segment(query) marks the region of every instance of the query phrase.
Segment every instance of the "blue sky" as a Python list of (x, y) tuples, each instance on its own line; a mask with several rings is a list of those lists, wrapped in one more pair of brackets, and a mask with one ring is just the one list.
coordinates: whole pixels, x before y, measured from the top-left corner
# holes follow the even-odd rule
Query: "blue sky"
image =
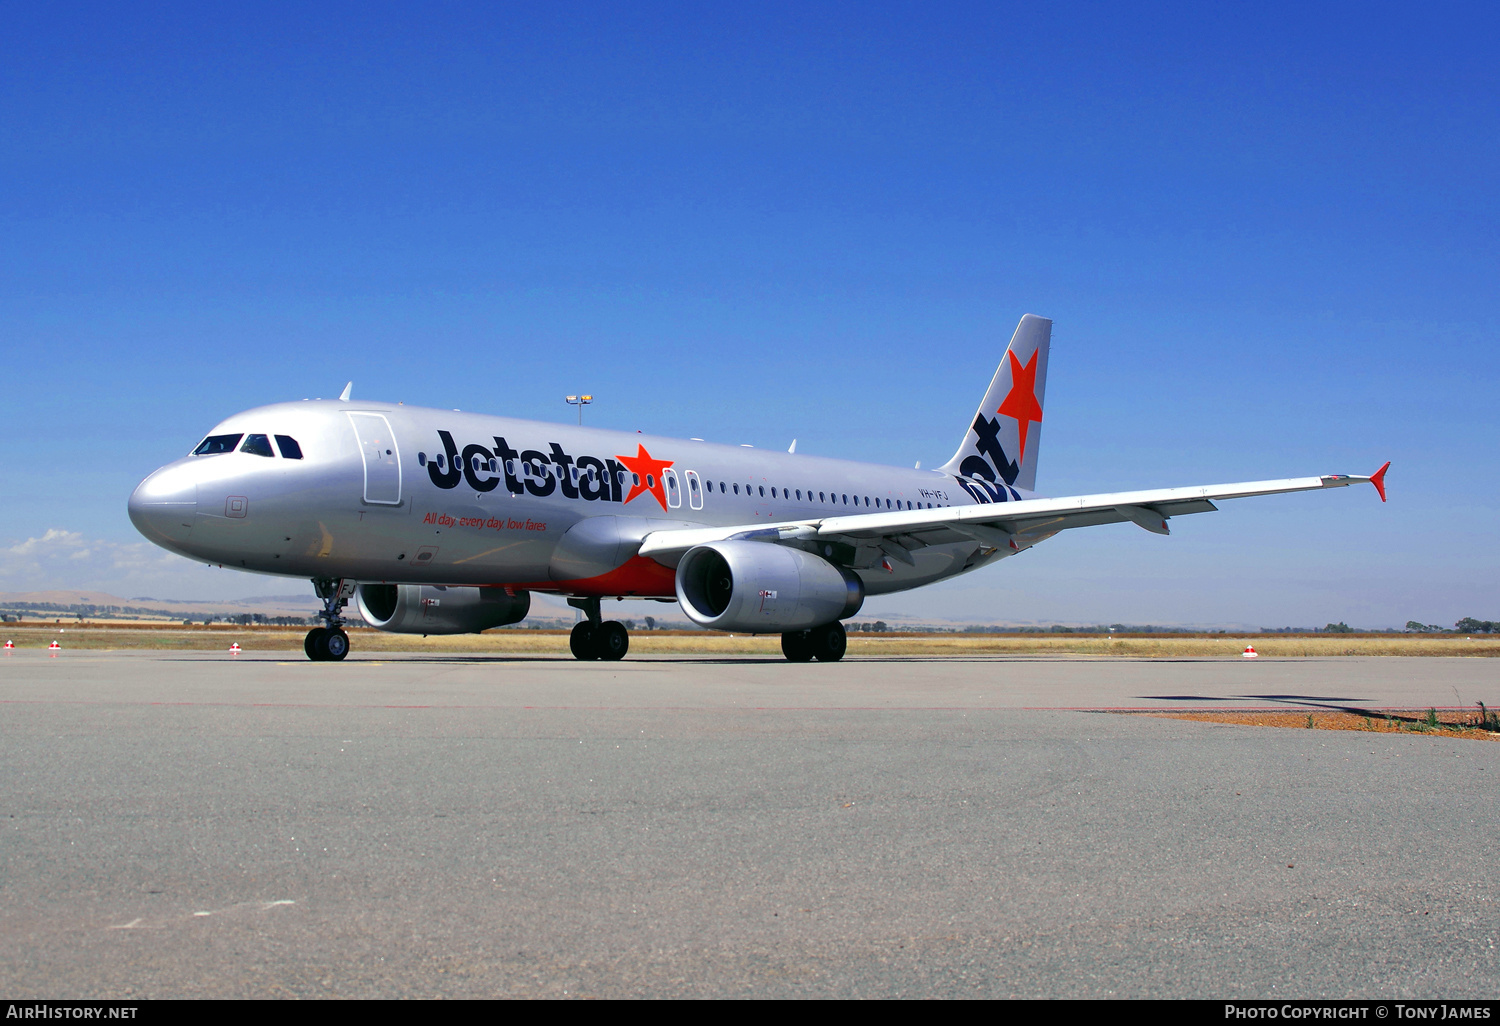
[(564, 393), (593, 391), (592, 424), (722, 440), (905, 465), (950, 455), (1021, 313), (1055, 319), (1038, 487), (1051, 494), (1371, 470), (1392, 459), (1388, 505), (1368, 489), (1227, 503), (1220, 513), (1177, 520), (1171, 540), (1126, 525), (1068, 534), (995, 569), (866, 608), (997, 620), (1378, 625), (1499, 617), (1495, 468), (1500, 76), (1491, 48), (1500, 20), (1493, 5), (1279, 5), (695, 5), (9, 5), (0, 20), (0, 591), (52, 586), (199, 599), (297, 591), (307, 585), (199, 568), (143, 547), (124, 513), (129, 489), (231, 412), (271, 401), (335, 394), (352, 377), (358, 395), (552, 420), (570, 419)]

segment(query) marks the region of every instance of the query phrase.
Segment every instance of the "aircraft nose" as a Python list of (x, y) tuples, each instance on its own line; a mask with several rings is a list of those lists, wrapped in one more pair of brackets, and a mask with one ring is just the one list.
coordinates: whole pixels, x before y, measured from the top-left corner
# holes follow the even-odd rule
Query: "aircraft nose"
[(153, 542), (171, 548), (187, 539), (191, 532), (197, 505), (197, 482), (189, 467), (178, 465), (169, 465), (148, 476), (133, 492), (128, 503), (129, 516), (139, 531)]

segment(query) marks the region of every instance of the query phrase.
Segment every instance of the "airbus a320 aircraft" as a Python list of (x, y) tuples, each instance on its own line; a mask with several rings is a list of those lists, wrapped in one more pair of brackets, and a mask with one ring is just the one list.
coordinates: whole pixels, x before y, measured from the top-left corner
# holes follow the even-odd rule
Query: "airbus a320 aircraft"
[(605, 597), (674, 600), (695, 623), (716, 630), (780, 634), (789, 661), (836, 661), (846, 652), (844, 620), (856, 614), (866, 597), (913, 589), (1013, 556), (1066, 529), (1127, 521), (1165, 535), (1170, 517), (1213, 510), (1224, 499), (1372, 483), (1384, 501), (1386, 464), (1370, 476), (1342, 475), (1054, 498), (1034, 493), (1052, 321), (1024, 316), (954, 456), (937, 470), (904, 469), (808, 456), (377, 402), (315, 400), (269, 405), (235, 415), (219, 424), (186, 456), (152, 473), (128, 501), (131, 520), (148, 539), (188, 558), (253, 572), (310, 578), (325, 606), (304, 647), (312, 660), (341, 660), (349, 650), (343, 610), (353, 600), (366, 623), (385, 631), (428, 634), (475, 633), (523, 620), (533, 592), (559, 594), (588, 615), (572, 631), (571, 650), (578, 659), (620, 659), (630, 644), (625, 626), (600, 618)]

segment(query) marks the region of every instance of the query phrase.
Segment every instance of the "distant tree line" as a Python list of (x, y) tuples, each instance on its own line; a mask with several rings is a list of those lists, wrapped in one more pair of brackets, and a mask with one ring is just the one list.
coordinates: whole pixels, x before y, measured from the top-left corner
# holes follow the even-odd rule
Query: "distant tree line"
[(1408, 621), (1406, 625), (1406, 631), (1413, 633), (1451, 633), (1470, 634), (1481, 633), (1485, 634), (1500, 633), (1500, 622), (1475, 619), (1471, 617), (1465, 617), (1455, 623), (1454, 627), (1450, 629), (1437, 625), (1431, 625), (1423, 624), (1417, 621)]
[[(283, 616), (269, 616), (262, 614), (246, 614), (223, 615), (222, 617), (207, 616), (202, 619), (205, 626), (218, 622), (237, 625), (264, 625), (297, 626), (319, 623), (319, 617), (315, 615), (305, 617)], [(184, 626), (192, 624), (192, 619), (184, 619)]]

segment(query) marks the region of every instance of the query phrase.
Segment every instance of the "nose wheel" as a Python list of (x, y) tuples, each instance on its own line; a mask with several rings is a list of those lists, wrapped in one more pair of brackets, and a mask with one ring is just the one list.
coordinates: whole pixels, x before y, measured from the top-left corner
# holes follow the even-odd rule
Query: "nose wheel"
[(341, 661), (347, 656), (349, 649), (349, 641), (347, 633), (339, 628), (318, 627), (309, 631), (305, 638), (304, 649), (309, 659), (313, 661)]

